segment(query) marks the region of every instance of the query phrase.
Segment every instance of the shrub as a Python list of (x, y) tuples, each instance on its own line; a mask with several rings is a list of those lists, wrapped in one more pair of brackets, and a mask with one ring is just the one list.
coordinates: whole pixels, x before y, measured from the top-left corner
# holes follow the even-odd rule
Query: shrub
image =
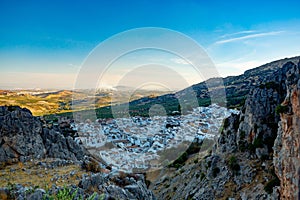
[(212, 170), (212, 176), (215, 177), (217, 176), (220, 171), (221, 170), (217, 167), (214, 167)]
[(207, 164), (208, 168), (212, 167), (211, 166), (212, 161), (208, 161)]
[(170, 167), (175, 167), (177, 169), (183, 166), (185, 162), (188, 158), (188, 153), (186, 152), (182, 153), (184, 154), (180, 154), (182, 155), (178, 157), (173, 163), (168, 166)]
[(200, 180), (203, 180), (205, 177), (205, 175), (202, 171), (200, 178)]
[(70, 188), (65, 187), (61, 190), (59, 190), (56, 196), (58, 200), (73, 200), (75, 197), (77, 193), (77, 190), (73, 192)]
[(228, 126), (229, 127), (230, 124), (229, 119), (230, 118), (226, 118), (224, 121), (224, 125), (223, 126), (225, 130)]
[(254, 132), (257, 133), (258, 125), (256, 124), (254, 124)]
[(254, 153), (256, 148), (254, 146), (251, 142), (249, 145), (248, 143), (248, 150), (252, 153)]
[(239, 146), (238, 146), (240, 151), (243, 152), (247, 151), (246, 150), (246, 148), (245, 141), (239, 141)]
[(228, 163), (229, 167), (232, 171), (237, 172), (240, 170), (240, 165), (239, 165), (235, 156), (231, 156), (228, 161)]
[(267, 88), (265, 89), (272, 89), (270, 88), (275, 89), (276, 89), (280, 86), (276, 83), (274, 82), (266, 82), (268, 83), (262, 84), (258, 87), (261, 89)]
[(202, 144), (203, 143), (193, 142), (189, 145), (189, 146), (187, 150), (186, 151), (187, 155), (191, 155), (199, 152), (201, 148)]
[(94, 160), (89, 161), (85, 162), (82, 164), (82, 168), (89, 172), (91, 172), (96, 173), (101, 172), (102, 169), (101, 168), (98, 162)]
[(246, 135), (245, 131), (241, 131), (240, 134), (240, 138), (241, 140), (245, 139), (245, 133)]
[(264, 154), (261, 156), (261, 160), (264, 161), (269, 159), (269, 155)]
[(280, 181), (277, 176), (276, 177), (268, 182), (267, 183), (264, 188), (265, 191), (270, 194), (273, 192), (273, 187), (278, 186), (280, 185)]
[(275, 110), (276, 114), (284, 113), (288, 111), (288, 106), (284, 106), (280, 104), (280, 105), (277, 106)]
[(255, 138), (255, 139), (253, 143), (255, 149), (258, 148), (262, 148), (263, 146), (263, 142), (261, 138), (259, 137)]

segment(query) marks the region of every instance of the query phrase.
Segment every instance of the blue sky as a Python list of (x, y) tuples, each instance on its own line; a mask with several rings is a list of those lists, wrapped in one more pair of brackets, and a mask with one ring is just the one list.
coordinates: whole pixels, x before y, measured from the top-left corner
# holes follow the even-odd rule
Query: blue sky
[[(0, 0), (0, 88), (24, 88), (28, 87), (67, 88), (72, 87), (78, 71), (85, 58), (99, 43), (116, 34), (130, 29), (144, 27), (161, 27), (178, 31), (190, 37), (199, 43), (208, 53), (216, 65), (221, 76), (237, 75), (248, 69), (276, 59), (300, 55), (300, 26), (299, 1), (201, 1), (152, 1), (148, 0), (130, 1), (60, 1), (56, 0), (48, 1), (44, 0), (38, 1), (26, 0), (28, 1)], [(189, 77), (189, 84), (200, 82), (196, 77)], [(167, 55), (151, 54), (149, 55), (163, 58)], [(112, 82), (107, 84), (113, 86)]]

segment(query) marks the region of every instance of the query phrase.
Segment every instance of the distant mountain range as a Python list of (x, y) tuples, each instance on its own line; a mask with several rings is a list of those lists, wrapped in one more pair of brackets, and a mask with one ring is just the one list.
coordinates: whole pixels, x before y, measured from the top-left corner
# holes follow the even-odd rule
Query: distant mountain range
[[(213, 78), (199, 83), (177, 92), (149, 98), (148, 96), (129, 102), (129, 111), (130, 115), (135, 115), (148, 116), (149, 110), (153, 105), (157, 104), (162, 105), (165, 109), (167, 114), (171, 114), (175, 111), (186, 111), (191, 109), (196, 106), (207, 106), (211, 104), (211, 95), (213, 94), (216, 102), (214, 102), (230, 108), (239, 108), (244, 105), (246, 97), (249, 93), (250, 89), (257, 86), (265, 87), (270, 87), (275, 80), (271, 80), (272, 74), (274, 73), (286, 63), (290, 61), (296, 63), (300, 60), (300, 56), (287, 58), (271, 62), (255, 68), (246, 71), (242, 74), (238, 76), (230, 76), (223, 78)], [(96, 110), (97, 116), (100, 118), (112, 117), (110, 106), (106, 107), (103, 107)], [(185, 103), (179, 103), (180, 100)], [(226, 94), (226, 98), (222, 95)], [(195, 103), (195, 98), (197, 102)], [(206, 86), (209, 85), (209, 88)]]
[[(98, 107), (108, 106), (112, 104), (123, 103), (132, 100), (138, 99), (144, 97), (153, 97), (168, 93), (166, 91), (144, 90), (138, 90), (133, 93), (127, 91), (132, 90), (133, 89), (125, 86), (123, 87), (119, 87), (115, 89), (111, 89), (85, 90), (50, 90), (46, 89), (32, 90), (27, 89), (11, 90), (0, 90), (0, 105), (8, 105), (19, 106), (30, 109), (33, 115), (37, 116), (70, 112), (78, 110), (82, 110), (89, 109), (92, 107), (100, 108)], [(71, 105), (76, 104), (74, 107)]]
[(107, 88), (95, 90), (77, 90), (73, 91), (69, 90), (0, 90), (0, 105), (16, 105), (30, 109), (34, 115), (46, 115), (61, 114), (64, 116), (72, 116), (72, 112), (88, 110), (96, 107), (97, 118), (108, 118), (113, 117), (111, 111), (111, 106), (117, 105), (125, 108), (129, 103), (129, 114), (133, 116), (135, 115), (148, 116), (149, 110), (153, 105), (158, 104), (163, 106), (167, 114), (171, 115), (174, 111), (185, 112), (193, 108), (193, 107), (210, 105), (212, 100), (216, 103), (232, 108), (240, 108), (244, 103), (247, 95), (252, 87), (265, 84), (270, 85), (270, 76), (280, 68), (285, 63), (289, 61), (296, 62), (300, 59), (300, 55), (299, 57), (287, 58), (279, 60), (245, 71), (245, 73), (238, 76), (231, 76), (224, 78), (213, 78), (199, 83), (177, 92), (171, 93), (167, 91), (145, 90), (140, 90), (134, 91), (133, 88), (126, 86), (119, 86), (115, 88)]

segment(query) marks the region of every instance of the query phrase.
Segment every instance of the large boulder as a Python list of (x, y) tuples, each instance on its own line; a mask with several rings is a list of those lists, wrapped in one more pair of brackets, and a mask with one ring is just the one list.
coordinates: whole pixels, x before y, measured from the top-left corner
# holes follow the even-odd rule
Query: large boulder
[(43, 123), (38, 117), (34, 117), (28, 109), (21, 108), (17, 106), (0, 106), (0, 162), (25, 161), (32, 158), (36, 159), (45, 158), (43, 157), (57, 158), (69, 160), (81, 160), (89, 153), (83, 147), (79, 145), (69, 136), (65, 136), (57, 130), (43, 127)]
[(23, 109), (19, 107), (11, 106), (2, 106), (0, 109), (0, 162), (8, 161), (14, 159), (18, 159), (21, 157), (30, 157), (39, 158), (44, 157), (45, 153), (45, 147), (41, 136), (42, 130), (43, 132), (42, 124), (37, 118), (32, 116), (31, 112), (27, 109)]

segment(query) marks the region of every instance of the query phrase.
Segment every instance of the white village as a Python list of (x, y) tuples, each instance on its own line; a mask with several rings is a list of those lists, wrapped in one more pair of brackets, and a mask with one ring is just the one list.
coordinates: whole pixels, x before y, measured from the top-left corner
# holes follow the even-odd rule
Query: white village
[(226, 108), (213, 104), (207, 107), (199, 107), (194, 109), (185, 115), (167, 116), (139, 117), (108, 119), (99, 119), (94, 122), (74, 123), (73, 126), (78, 132), (79, 136), (76, 140), (81, 143), (94, 154), (103, 160), (115, 170), (121, 170), (130, 172), (134, 169), (142, 169), (157, 168), (161, 167), (163, 163), (158, 162), (160, 158), (159, 154), (168, 149), (175, 148), (184, 142), (200, 141), (206, 139), (213, 139), (218, 138), (219, 130), (222, 125), (223, 120), (232, 113), (237, 114), (239, 111)]

